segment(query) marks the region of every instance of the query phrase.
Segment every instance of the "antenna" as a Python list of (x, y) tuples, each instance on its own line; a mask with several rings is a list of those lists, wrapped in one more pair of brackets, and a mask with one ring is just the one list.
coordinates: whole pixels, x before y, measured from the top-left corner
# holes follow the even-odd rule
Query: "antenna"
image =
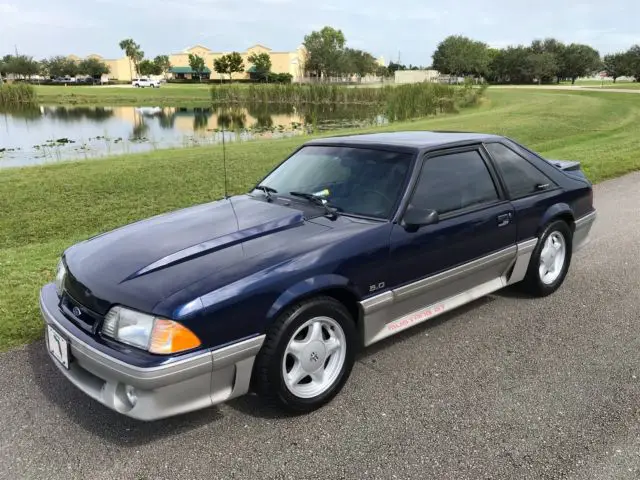
[(226, 149), (225, 136), (224, 121), (222, 124), (222, 139), (223, 157), (223, 161), (224, 183), (224, 198), (227, 199), (228, 197), (227, 176), (226, 163)]

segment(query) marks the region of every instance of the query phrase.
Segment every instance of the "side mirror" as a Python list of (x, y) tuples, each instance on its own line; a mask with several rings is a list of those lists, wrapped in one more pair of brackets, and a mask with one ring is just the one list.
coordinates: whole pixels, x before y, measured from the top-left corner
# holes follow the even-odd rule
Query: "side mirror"
[(439, 217), (437, 211), (430, 209), (421, 209), (410, 205), (405, 212), (402, 222), (402, 226), (409, 232), (415, 232), (421, 227), (433, 224), (438, 223)]

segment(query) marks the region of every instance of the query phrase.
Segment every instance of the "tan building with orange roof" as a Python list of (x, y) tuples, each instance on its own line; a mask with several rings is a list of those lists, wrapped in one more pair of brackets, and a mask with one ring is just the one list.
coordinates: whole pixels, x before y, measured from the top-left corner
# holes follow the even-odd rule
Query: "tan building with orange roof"
[[(236, 79), (249, 78), (252, 65), (248, 58), (253, 54), (268, 53), (271, 59), (273, 73), (290, 73), (295, 81), (304, 75), (304, 61), (306, 52), (303, 46), (298, 47), (294, 52), (276, 52), (263, 45), (257, 44), (240, 53), (243, 59), (245, 68), (244, 73), (235, 73), (231, 78)], [(214, 60), (230, 52), (216, 52), (202, 45), (196, 45), (181, 52), (168, 55), (172, 66), (170, 76), (177, 78), (191, 78), (192, 72), (189, 63), (189, 54), (197, 55), (203, 58), (211, 79), (219, 79), (220, 75), (214, 69)], [(97, 54), (91, 54), (85, 58), (95, 58), (107, 64), (110, 69), (109, 79), (121, 81), (131, 81), (136, 72), (127, 56), (115, 59), (107, 59)], [(76, 55), (69, 55), (68, 58), (78, 61), (84, 60)], [(224, 78), (229, 78), (225, 73)]]
[[(265, 53), (269, 54), (271, 60), (273, 73), (288, 73), (292, 75), (294, 81), (304, 75), (304, 62), (306, 51), (303, 46), (298, 47), (294, 52), (276, 52), (261, 44), (257, 44), (252, 46), (243, 52), (239, 52), (243, 60), (245, 68), (245, 72), (233, 74), (232, 79), (239, 79), (249, 78), (249, 73), (252, 65), (249, 59), (250, 55)], [(210, 72), (210, 78), (215, 79), (221, 78), (221, 75), (214, 71), (214, 60), (232, 52), (216, 52), (202, 45), (195, 45), (181, 52), (169, 55), (173, 75), (178, 78), (190, 78), (192, 72), (189, 63), (189, 54), (197, 55), (204, 59), (205, 65)], [(229, 78), (226, 73), (223, 78)]]

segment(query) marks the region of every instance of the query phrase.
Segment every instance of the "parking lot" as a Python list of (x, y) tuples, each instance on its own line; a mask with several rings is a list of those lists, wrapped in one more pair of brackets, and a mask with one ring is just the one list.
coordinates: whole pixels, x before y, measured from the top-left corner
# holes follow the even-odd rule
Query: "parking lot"
[(0, 355), (0, 478), (94, 479), (191, 478), (322, 479), (326, 478), (549, 479), (620, 479), (640, 477), (640, 172), (595, 186), (595, 203), (599, 213), (589, 244), (575, 256), (565, 285), (555, 295), (542, 299), (527, 299), (508, 289), (375, 345), (362, 353), (343, 392), (330, 405), (308, 416), (288, 417), (265, 407), (257, 397), (245, 397), (218, 407), (154, 423), (140, 423), (111, 412), (79, 392), (56, 371), (40, 342)]

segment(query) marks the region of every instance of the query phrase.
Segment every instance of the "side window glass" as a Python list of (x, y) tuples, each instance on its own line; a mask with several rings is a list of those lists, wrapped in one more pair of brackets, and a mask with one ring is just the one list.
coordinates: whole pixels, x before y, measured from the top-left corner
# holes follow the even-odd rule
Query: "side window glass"
[(485, 145), (494, 160), (502, 175), (511, 198), (519, 198), (545, 190), (555, 185), (550, 179), (521, 156), (501, 143), (490, 143)]
[(478, 150), (471, 151), (448, 154), (426, 159), (423, 166), (411, 203), (415, 207), (423, 209), (432, 209), (437, 211), (439, 215), (474, 206), (493, 203), (499, 200), (499, 196), (492, 178)]

